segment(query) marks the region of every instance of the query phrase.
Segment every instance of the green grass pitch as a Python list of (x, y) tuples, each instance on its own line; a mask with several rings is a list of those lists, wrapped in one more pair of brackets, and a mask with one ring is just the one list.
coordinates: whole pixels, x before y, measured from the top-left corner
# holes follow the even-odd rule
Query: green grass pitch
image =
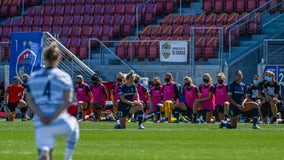
[[(85, 122), (80, 124), (80, 139), (72, 160), (128, 160), (138, 160), (143, 159), (152, 160), (209, 159), (222, 159), (226, 160), (233, 159), (284, 159), (283, 149), (284, 145), (284, 125), (260, 125), (261, 130), (255, 130), (251, 129), (251, 124), (239, 124), (238, 129), (232, 130), (218, 128), (218, 124), (187, 124), (183, 123), (177, 124), (156, 124), (149, 122), (144, 123), (146, 130), (137, 130), (137, 123), (127, 123), (127, 130), (113, 130), (114, 123), (110, 122)], [(16, 159), (27, 160), (36, 159), (37, 153), (35, 143), (33, 126), (32, 122), (20, 122), (22, 121), (7, 122), (3, 119), (0, 119), (0, 160), (12, 160)], [(53, 160), (63, 159), (65, 147), (64, 138), (58, 138), (53, 156)]]

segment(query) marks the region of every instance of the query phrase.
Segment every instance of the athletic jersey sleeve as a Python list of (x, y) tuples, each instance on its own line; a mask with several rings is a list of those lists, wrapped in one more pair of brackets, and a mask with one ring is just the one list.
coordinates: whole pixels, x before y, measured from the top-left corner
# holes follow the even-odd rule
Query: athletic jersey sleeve
[(174, 84), (174, 90), (175, 94), (174, 99), (175, 100), (179, 98), (179, 90), (177, 84)]
[(72, 81), (71, 77), (67, 74), (65, 76), (60, 78), (60, 80), (63, 84), (63, 86), (62, 86), (64, 90), (73, 91), (74, 90)]
[(234, 91), (233, 90), (234, 86), (233, 88), (233, 83), (232, 83), (228, 85), (228, 95), (231, 96), (232, 96)]
[(118, 89), (118, 94), (120, 95), (124, 95), (123, 86), (125, 85), (120, 85)]
[(214, 94), (215, 92), (215, 87), (213, 86), (210, 87), (210, 92)]

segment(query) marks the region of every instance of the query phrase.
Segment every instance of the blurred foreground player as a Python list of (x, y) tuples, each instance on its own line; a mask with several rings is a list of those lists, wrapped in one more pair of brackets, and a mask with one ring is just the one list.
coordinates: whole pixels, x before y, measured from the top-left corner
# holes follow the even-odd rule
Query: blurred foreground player
[(67, 113), (66, 108), (71, 104), (73, 97), (73, 86), (71, 78), (67, 73), (57, 68), (57, 66), (60, 60), (60, 51), (56, 43), (53, 43), (44, 50), (44, 59), (46, 67), (39, 70), (31, 74), (28, 84), (27, 92), (26, 96), (28, 104), (32, 110), (35, 114), (34, 121), (35, 135), (36, 143), (39, 153), (38, 159), (52, 159), (52, 152), (55, 146), (56, 136), (63, 136), (66, 141), (66, 147), (64, 159), (67, 160), (71, 160), (74, 151), (79, 137), (79, 126), (77, 121), (74, 117)]

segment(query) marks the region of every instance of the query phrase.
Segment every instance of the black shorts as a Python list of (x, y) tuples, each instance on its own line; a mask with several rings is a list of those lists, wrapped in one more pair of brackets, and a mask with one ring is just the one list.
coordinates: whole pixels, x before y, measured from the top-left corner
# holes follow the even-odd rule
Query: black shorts
[(118, 106), (118, 118), (120, 118), (128, 116), (129, 112), (129, 111), (131, 107), (130, 105), (126, 106)]
[(222, 104), (223, 105), (216, 104), (216, 106), (215, 106), (217, 110), (218, 113), (224, 113), (224, 105)]
[(15, 112), (16, 109), (18, 104), (20, 103), (18, 102), (14, 103), (8, 103), (8, 107), (10, 111), (11, 112)]
[(237, 116), (243, 112), (239, 110), (236, 106), (232, 105), (230, 105), (229, 108), (229, 115), (232, 117)]
[(264, 117), (269, 116), (269, 117), (273, 115), (272, 110), (271, 112), (271, 107), (269, 102), (266, 102), (262, 104), (261, 108), (261, 112), (263, 116)]

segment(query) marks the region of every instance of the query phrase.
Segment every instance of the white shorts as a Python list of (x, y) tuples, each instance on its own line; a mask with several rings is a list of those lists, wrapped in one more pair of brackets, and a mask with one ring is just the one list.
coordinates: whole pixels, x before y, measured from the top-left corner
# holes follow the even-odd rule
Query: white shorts
[(40, 149), (45, 146), (49, 147), (50, 149), (54, 148), (56, 139), (57, 136), (61, 136), (65, 138), (67, 144), (67, 148), (74, 149), (76, 145), (79, 138), (79, 126), (77, 121), (74, 117), (70, 117), (67, 119), (57, 119), (54, 121), (49, 125), (42, 125), (35, 128), (35, 136), (37, 148)]

